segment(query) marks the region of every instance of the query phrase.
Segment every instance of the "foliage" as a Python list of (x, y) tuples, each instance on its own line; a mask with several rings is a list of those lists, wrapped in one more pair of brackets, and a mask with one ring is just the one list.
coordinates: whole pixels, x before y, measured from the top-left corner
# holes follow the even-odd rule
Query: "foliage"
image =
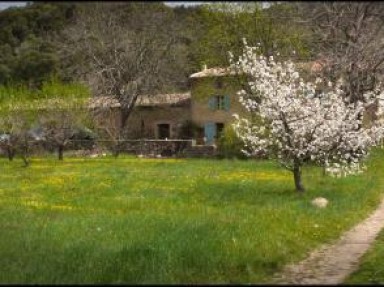
[(85, 86), (77, 83), (68, 84), (64, 84), (52, 77), (49, 81), (43, 82), (41, 90), (38, 91), (29, 89), (24, 86), (4, 86), (0, 87), (0, 131), (7, 135), (2, 142), (3, 148), (7, 149), (10, 161), (18, 150), (26, 160), (31, 145), (37, 141), (42, 142), (47, 146), (52, 145), (56, 147), (60, 146), (64, 147), (71, 142), (72, 138), (80, 136), (79, 130), (91, 124), (86, 105), (90, 97), (90, 92)]
[(9, 160), (12, 161), (16, 153), (20, 153), (26, 166), (29, 164), (28, 157), (31, 143), (35, 140), (34, 136), (30, 132), (32, 125), (36, 122), (37, 114), (33, 107), (32, 100), (33, 96), (25, 96), (31, 94), (31, 92), (23, 86), (13, 87), (8, 87), (0, 86), (0, 132), (2, 136), (0, 143), (0, 147), (6, 150)]
[[(267, 9), (261, 9), (259, 3), (218, 3), (199, 6), (177, 7), (171, 8), (160, 2), (154, 3), (130, 2), (126, 3), (112, 3), (115, 27), (127, 27), (123, 29), (132, 33), (148, 31), (154, 21), (157, 37), (161, 34), (159, 30), (172, 31), (173, 35), (155, 46), (165, 48), (168, 40), (172, 39), (173, 43), (172, 58), (166, 62), (172, 67), (161, 75), (169, 78), (169, 82), (161, 84), (163, 88), (170, 92), (188, 89), (188, 76), (201, 68), (203, 63), (212, 66), (227, 65), (228, 50), (241, 52), (242, 44), (240, 39), (244, 36), (253, 43), (261, 42), (263, 51), (270, 52), (279, 51), (283, 56), (295, 48), (297, 57), (307, 57), (309, 53), (308, 44), (311, 43), (307, 29), (293, 21), (298, 16), (290, 3), (273, 4)], [(66, 38), (62, 32), (69, 29), (84, 10), (92, 18), (100, 3), (34, 2), (24, 7), (0, 11), (0, 80), (0, 84), (14, 85), (21, 82), (32, 88), (40, 88), (42, 83), (54, 75), (65, 82), (78, 81), (82, 73), (77, 73), (77, 65), (88, 67), (89, 60), (76, 53), (73, 58), (64, 56), (62, 52)], [(163, 21), (159, 16), (159, 12), (167, 14), (172, 21)], [(107, 28), (111, 23), (103, 25), (101, 20), (98, 22), (114, 35), (116, 29)], [(74, 41), (80, 46), (86, 37), (80, 37), (80, 41)], [(150, 41), (144, 40), (148, 47)], [(146, 57), (153, 57), (147, 52)], [(97, 44), (93, 48), (98, 51)], [(108, 40), (109, 46), (113, 43)]]
[[(301, 79), (292, 62), (275, 62), (272, 56), (268, 59), (258, 53), (258, 47), (250, 47), (245, 43), (244, 51), (237, 61), (231, 60), (231, 65), (234, 70), (249, 76), (248, 89), (240, 91), (240, 101), (250, 114), (255, 114), (260, 116), (262, 120), (262, 125), (255, 125), (247, 119), (236, 116), (237, 120), (234, 126), (237, 133), (245, 143), (246, 148), (245, 152), (250, 156), (256, 153), (263, 152), (274, 157), (285, 167), (293, 172), (297, 191), (304, 191), (300, 178), (302, 164), (311, 161), (325, 166), (326, 170), (332, 174), (344, 176), (362, 171), (364, 161), (368, 155), (371, 147), (379, 143), (383, 136), (384, 124), (383, 119), (376, 120), (370, 126), (362, 127), (362, 121), (359, 115), (363, 114), (365, 107), (361, 101), (351, 104), (343, 99), (343, 91), (340, 86), (330, 87), (328, 91), (316, 92), (316, 83), (305, 82)], [(368, 100), (374, 96), (368, 93), (364, 96)], [(316, 81), (321, 83), (321, 78)]]
[(58, 62), (56, 49), (52, 44), (50, 40), (51, 35), (62, 29), (70, 20), (77, 4), (70, 3), (37, 2), (22, 8), (18, 8), (8, 9), (0, 12), (0, 25), (2, 28), (0, 32), (0, 85), (20, 83), (28, 84), (30, 88), (38, 87), (53, 74), (58, 73)]
[(23, 83), (27, 83), (32, 88), (37, 88), (41, 86), (42, 82), (58, 72), (58, 59), (55, 53), (55, 48), (52, 44), (41, 38), (30, 36), (23, 42), (17, 50), (17, 56), (15, 59), (14, 73), (13, 74), (14, 78)]
[(191, 121), (188, 120), (184, 122), (180, 128), (180, 135), (181, 139), (187, 139), (196, 138), (198, 134), (198, 131), (200, 127), (195, 123)]
[[(32, 158), (30, 168), (24, 170), (17, 161), (10, 163), (0, 158), (0, 190), (1, 194), (0, 223), (1, 234), (0, 241), (0, 282), (24, 284), (119, 283), (129, 284), (156, 283), (268, 283), (275, 272), (280, 271), (286, 264), (301, 260), (313, 249), (323, 244), (331, 242), (368, 215), (379, 203), (383, 188), (382, 173), (384, 166), (384, 153), (380, 150), (370, 162), (368, 172), (358, 176), (340, 179), (323, 177), (320, 168), (309, 167), (303, 178), (304, 182), (310, 182), (309, 193), (299, 197), (289, 187), (291, 180), (289, 172), (279, 169), (275, 163), (267, 161), (144, 159), (123, 156), (117, 161), (113, 158), (69, 158), (61, 163), (54, 158)], [(330, 202), (326, 209), (317, 209), (309, 203), (315, 197), (326, 197)]]
[(44, 82), (40, 93), (41, 97), (39, 100), (39, 125), (42, 129), (42, 133), (47, 143), (58, 148), (58, 156), (61, 161), (63, 158), (63, 150), (68, 145), (79, 135), (79, 130), (84, 129), (90, 122), (87, 104), (90, 98), (90, 91), (84, 86), (76, 83), (70, 84), (63, 84), (54, 79), (49, 82)]
[(242, 159), (246, 158), (246, 157), (242, 151), (242, 141), (237, 135), (235, 131), (231, 125), (226, 125), (228, 126), (225, 126), (223, 131), (218, 140), (217, 146), (220, 157), (229, 158), (235, 158)]
[(269, 9), (262, 9), (260, 3), (217, 3), (204, 5), (190, 20), (198, 29), (194, 30), (196, 39), (191, 45), (190, 54), (190, 60), (195, 69), (201, 69), (204, 63), (210, 67), (215, 66), (226, 66), (228, 62), (228, 50), (237, 54), (241, 53), (242, 47), (242, 38), (247, 38), (251, 44), (255, 45), (259, 43), (261, 48), (261, 52), (268, 55), (272, 54), (280, 53), (282, 57), (292, 56), (292, 51), (296, 51), (296, 57), (304, 58), (309, 55), (307, 44), (309, 35), (305, 28), (296, 24), (293, 18), (297, 16), (289, 3), (283, 3), (271, 5)]

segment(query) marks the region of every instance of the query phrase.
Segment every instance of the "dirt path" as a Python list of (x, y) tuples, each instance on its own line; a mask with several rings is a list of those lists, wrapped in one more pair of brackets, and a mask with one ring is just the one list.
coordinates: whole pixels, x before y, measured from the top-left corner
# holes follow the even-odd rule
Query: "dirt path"
[(296, 264), (287, 266), (282, 273), (276, 275), (273, 283), (284, 284), (340, 284), (354, 271), (359, 267), (359, 260), (371, 245), (381, 229), (384, 227), (384, 198), (378, 208), (365, 220), (350, 230), (343, 234), (341, 238), (332, 245), (326, 245), (314, 251), (304, 260)]

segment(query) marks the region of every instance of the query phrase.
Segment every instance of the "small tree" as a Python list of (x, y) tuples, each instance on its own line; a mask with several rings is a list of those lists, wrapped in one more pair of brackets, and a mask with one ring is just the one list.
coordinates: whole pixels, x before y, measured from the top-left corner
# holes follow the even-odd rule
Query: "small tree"
[(63, 160), (63, 154), (66, 147), (73, 139), (78, 129), (84, 127), (89, 119), (88, 114), (88, 108), (86, 104), (90, 96), (88, 89), (78, 84), (63, 84), (54, 80), (43, 84), (42, 91), (42, 99), (38, 99), (39, 119), (39, 123), (42, 128), (45, 139), (47, 143), (57, 148), (58, 156), (58, 160)]
[(33, 102), (29, 97), (29, 91), (23, 88), (7, 87), (0, 87), (0, 129), (1, 133), (0, 146), (7, 151), (8, 160), (12, 161), (17, 153), (20, 154), (24, 162), (25, 166), (29, 166), (29, 158), (30, 144), (35, 140), (30, 131), (32, 125), (36, 119), (36, 114), (33, 107)]
[[(362, 127), (362, 119), (358, 116), (364, 111), (365, 105), (360, 101), (350, 103), (344, 100), (343, 91), (337, 86), (330, 85), (328, 91), (316, 92), (316, 85), (322, 81), (317, 79), (316, 83), (305, 82), (301, 79), (292, 62), (275, 62), (273, 57), (267, 58), (263, 56), (258, 56), (258, 47), (249, 47), (245, 42), (245, 49), (243, 54), (236, 63), (231, 54), (231, 68), (240, 73), (245, 74), (248, 78), (248, 89), (240, 91), (240, 101), (250, 114), (249, 118), (240, 118), (237, 114), (234, 126), (236, 131), (245, 144), (244, 152), (249, 156), (262, 153), (275, 158), (286, 168), (293, 173), (296, 190), (300, 192), (304, 192), (301, 176), (302, 167), (305, 162), (312, 162), (322, 164), (329, 173), (340, 176), (361, 172), (363, 165), (363, 160), (367, 157), (370, 147), (376, 145), (382, 137), (384, 128), (382, 119), (375, 121), (369, 126)], [(373, 95), (365, 94), (367, 102)], [(255, 118), (260, 124), (255, 125)]]

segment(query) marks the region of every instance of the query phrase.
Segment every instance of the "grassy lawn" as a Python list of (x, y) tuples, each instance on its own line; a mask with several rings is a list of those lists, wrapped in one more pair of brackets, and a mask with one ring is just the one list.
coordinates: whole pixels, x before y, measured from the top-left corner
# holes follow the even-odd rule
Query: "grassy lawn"
[[(377, 151), (369, 163), (368, 172), (358, 176), (340, 179), (324, 177), (320, 169), (309, 167), (304, 170), (304, 183), (308, 193), (301, 197), (295, 193), (291, 174), (269, 161), (245, 161), (184, 159), (139, 159), (130, 157), (90, 159), (66, 158), (62, 163), (53, 158), (33, 158), (29, 168), (24, 168), (19, 160), (10, 163), (0, 158), (0, 283), (236, 283), (257, 283), (268, 282), (273, 274), (289, 262), (300, 260), (314, 247), (337, 238), (341, 233), (366, 217), (378, 205), (383, 189), (384, 151)], [(331, 201), (327, 209), (317, 209), (309, 203), (316, 196), (325, 197)]]
[(350, 284), (384, 284), (384, 230), (379, 235), (374, 244), (363, 257), (359, 269), (355, 272), (347, 279), (345, 283)]

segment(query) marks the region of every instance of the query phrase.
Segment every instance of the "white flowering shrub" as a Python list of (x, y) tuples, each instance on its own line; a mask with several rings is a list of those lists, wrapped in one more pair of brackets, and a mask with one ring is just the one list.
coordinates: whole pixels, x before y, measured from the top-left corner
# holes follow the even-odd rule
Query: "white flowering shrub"
[[(241, 117), (234, 115), (236, 119), (233, 125), (237, 134), (241, 138), (245, 145), (243, 152), (249, 156), (263, 153), (278, 160), (282, 165), (293, 172), (297, 191), (304, 191), (301, 181), (301, 169), (303, 164), (307, 162), (314, 162), (325, 167), (326, 171), (335, 176), (344, 176), (361, 172), (364, 168), (363, 161), (368, 156), (370, 147), (377, 145), (382, 138), (384, 129), (382, 117), (378, 115), (378, 120), (367, 125), (363, 125), (362, 116), (366, 105), (371, 103), (372, 94), (365, 95), (368, 102), (348, 103), (343, 96), (343, 90), (338, 86), (333, 87), (329, 83), (327, 91), (318, 92), (315, 86), (323, 82), (319, 78), (313, 83), (303, 81), (292, 62), (276, 62), (273, 57), (267, 58), (258, 54), (257, 47), (249, 47), (244, 40), (245, 44), (244, 52), (236, 62), (230, 54), (231, 69), (247, 77), (247, 88), (239, 92), (239, 100), (249, 113), (248, 117)], [(251, 118), (259, 117), (258, 125), (254, 123)]]

